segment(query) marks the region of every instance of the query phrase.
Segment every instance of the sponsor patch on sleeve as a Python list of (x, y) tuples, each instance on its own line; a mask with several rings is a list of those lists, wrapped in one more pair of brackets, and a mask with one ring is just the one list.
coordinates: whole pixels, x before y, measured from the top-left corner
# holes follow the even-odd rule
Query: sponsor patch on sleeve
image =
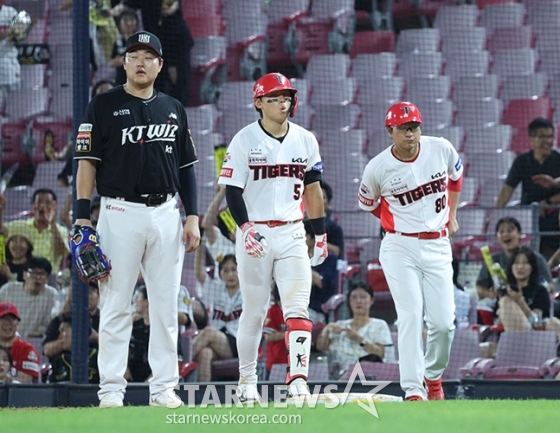
[(38, 363), (34, 362), (27, 361), (23, 361), (22, 364), (22, 369), (30, 371), (39, 372), (39, 367)]
[(312, 168), (312, 170), (317, 171), (322, 173), (323, 172), (322, 161), (318, 161)]
[(367, 198), (361, 194), (359, 194), (358, 199), (359, 197), (359, 202), (360, 202), (366, 206), (373, 206), (374, 204), (374, 200), (372, 199)]
[(456, 171), (459, 171), (461, 169), (462, 165), (462, 161), (460, 157), (459, 157), (454, 167)]
[(231, 168), (227, 168), (223, 167), (220, 172), (220, 177), (231, 178), (233, 174), (233, 169)]
[(78, 132), (91, 132), (92, 130), (92, 124), (88, 123), (83, 123), (79, 125)]
[(90, 152), (91, 150), (91, 132), (87, 132), (81, 131), (83, 132), (78, 132), (76, 140), (76, 143), (75, 148), (76, 152)]

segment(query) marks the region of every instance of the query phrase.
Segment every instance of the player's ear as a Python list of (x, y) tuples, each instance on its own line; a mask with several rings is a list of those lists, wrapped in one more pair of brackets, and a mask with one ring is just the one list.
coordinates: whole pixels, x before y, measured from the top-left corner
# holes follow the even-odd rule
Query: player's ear
[(158, 60), (159, 58), (159, 66), (158, 73), (161, 72), (163, 65), (164, 61), (163, 58), (159, 57)]
[(389, 136), (392, 137), (393, 129), (393, 127), (386, 126), (386, 130)]

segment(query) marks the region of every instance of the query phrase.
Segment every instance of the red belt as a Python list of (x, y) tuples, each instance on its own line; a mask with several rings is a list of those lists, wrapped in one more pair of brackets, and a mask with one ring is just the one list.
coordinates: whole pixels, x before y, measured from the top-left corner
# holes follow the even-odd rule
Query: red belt
[(447, 228), (439, 231), (433, 232), (406, 233), (389, 230), (384, 230), (388, 233), (397, 234), (408, 237), (412, 237), (420, 239), (427, 240), (437, 239), (448, 236)]
[(266, 225), (271, 228), (282, 226), (289, 224), (293, 224), (298, 223), (302, 221), (302, 219), (298, 219), (300, 220), (290, 221), (271, 220), (267, 221), (254, 221), (253, 224), (259, 224)]

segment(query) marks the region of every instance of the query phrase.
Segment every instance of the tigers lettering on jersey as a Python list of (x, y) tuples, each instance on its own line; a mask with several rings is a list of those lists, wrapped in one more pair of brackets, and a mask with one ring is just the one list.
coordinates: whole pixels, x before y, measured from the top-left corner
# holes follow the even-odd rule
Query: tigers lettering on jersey
[(393, 196), (399, 200), (400, 204), (404, 206), (412, 203), (421, 199), (426, 196), (436, 193), (445, 192), (447, 184), (446, 178), (443, 178), (428, 182), (413, 189), (400, 194), (393, 194)]
[(174, 142), (176, 139), (176, 133), (180, 126), (168, 123), (167, 123), (165, 124), (155, 124), (135, 126), (122, 129), (122, 133), (121, 146), (127, 143), (134, 144), (138, 143), (141, 144), (154, 141), (170, 141)]
[(275, 165), (250, 165), (249, 167), (253, 172), (253, 179), (254, 181), (280, 177), (296, 178), (302, 180), (304, 179), (306, 166), (299, 164), (279, 164)]
[(215, 308), (213, 312), (212, 319), (215, 320), (219, 320), (225, 322), (229, 322), (238, 320), (241, 314), (242, 310), (243, 309), (238, 309), (230, 312), (230, 313), (226, 315), (224, 311), (219, 310)]

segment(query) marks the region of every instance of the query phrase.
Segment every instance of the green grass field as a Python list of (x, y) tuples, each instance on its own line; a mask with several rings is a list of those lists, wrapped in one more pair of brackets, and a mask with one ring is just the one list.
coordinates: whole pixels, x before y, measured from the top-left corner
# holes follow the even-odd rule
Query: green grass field
[[(358, 433), (373, 432), (394, 433), (445, 432), (500, 433), (546, 433), (558, 430), (560, 423), (559, 401), (542, 400), (522, 401), (505, 400), (467, 401), (456, 401), (403, 403), (377, 403), (378, 420), (355, 404), (349, 404), (331, 410), (319, 405), (315, 408), (298, 408), (293, 406), (286, 408), (249, 408), (183, 407), (175, 410), (146, 407), (128, 407), (116, 409), (83, 408), (79, 409), (0, 409), (0, 426), (2, 432), (35, 433), (100, 433), (120, 432), (131, 433), (187, 432), (238, 433), (266, 432), (331, 433)], [(233, 423), (193, 423), (194, 415), (218, 416), (229, 421), (231, 412), (234, 418), (247, 417), (270, 422), (265, 425), (248, 422), (243, 424)], [(292, 419), (292, 423), (272, 424), (273, 416), (276, 421)], [(189, 414), (191, 422), (187, 423)]]

